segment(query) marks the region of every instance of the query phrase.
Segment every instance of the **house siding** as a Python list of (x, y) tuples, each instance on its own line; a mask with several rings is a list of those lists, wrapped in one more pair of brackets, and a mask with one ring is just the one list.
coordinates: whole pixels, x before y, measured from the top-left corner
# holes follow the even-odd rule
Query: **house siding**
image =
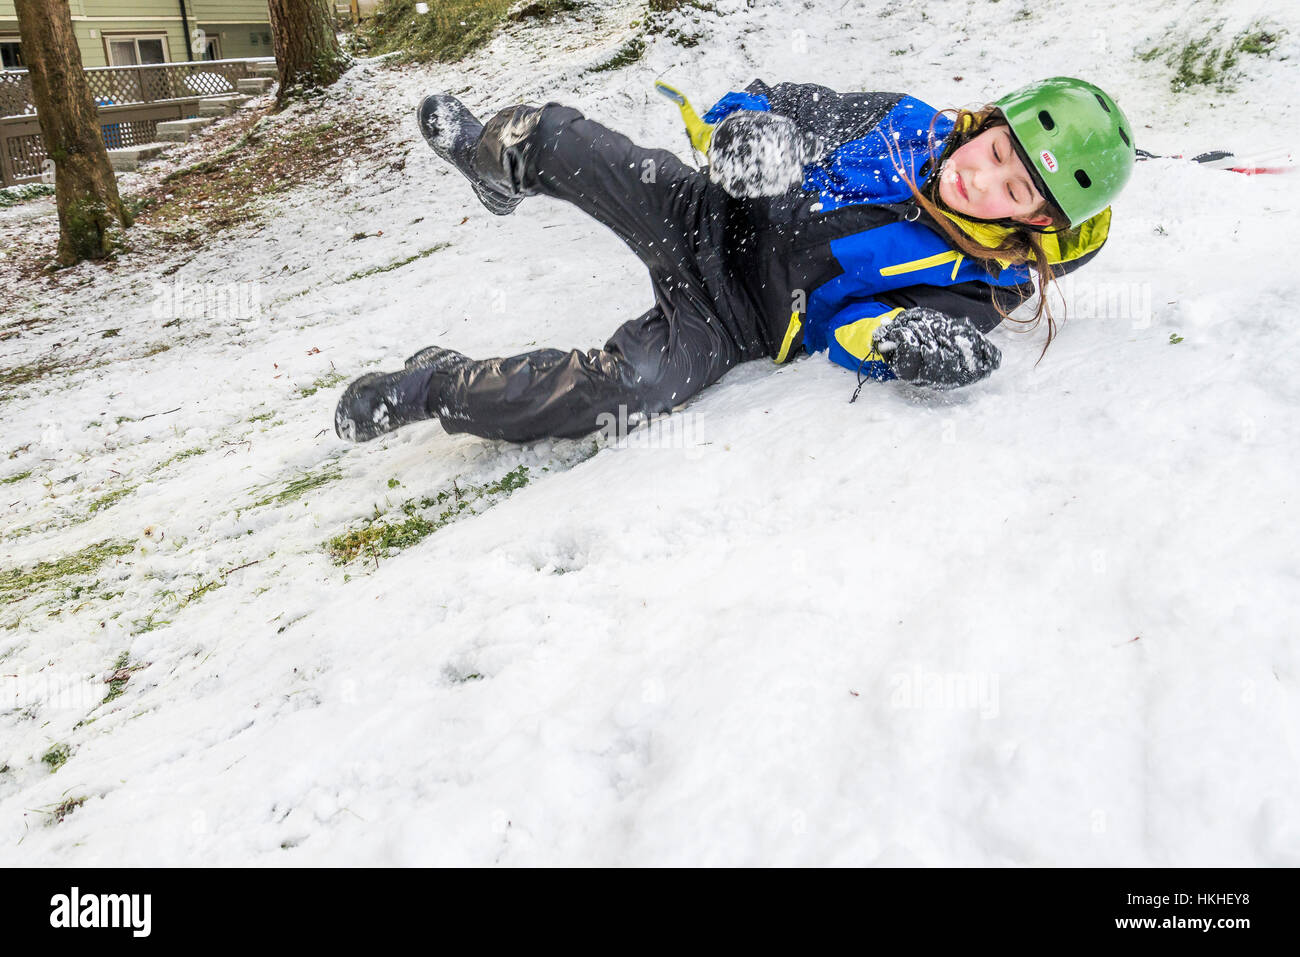
[[(216, 23), (202, 22), (198, 25), (210, 36), (220, 37), (220, 56), (226, 59), (256, 57), (270, 57), (274, 55), (269, 24), (265, 23)], [(256, 36), (257, 43), (252, 42), (252, 36)]]
[[(74, 31), (85, 67), (106, 66), (108, 62), (104, 34), (166, 34), (168, 59), (173, 62), (186, 60), (186, 44), (178, 0), (70, 0)], [(269, 17), (266, 0), (185, 0), (190, 29), (201, 28), (210, 36), (219, 36), (222, 58), (271, 56)], [(13, 0), (0, 0), (0, 38), (16, 39), (19, 34)], [(252, 42), (250, 34), (256, 36), (257, 43)]]

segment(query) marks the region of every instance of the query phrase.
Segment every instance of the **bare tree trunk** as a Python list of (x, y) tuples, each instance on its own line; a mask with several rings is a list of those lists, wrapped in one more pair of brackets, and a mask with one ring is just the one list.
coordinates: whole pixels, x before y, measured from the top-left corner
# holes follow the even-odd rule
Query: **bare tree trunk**
[(327, 0), (268, 0), (271, 27), (280, 83), (278, 97), (281, 105), (298, 93), (331, 85), (347, 67), (349, 61), (338, 46), (332, 11)]
[(117, 244), (118, 228), (131, 225), (131, 217), (122, 204), (101, 133), (96, 106), (89, 91), (73, 29), (68, 0), (15, 0), (23, 56), (29, 70), (34, 102), (46, 151), (55, 164), (56, 203), (61, 230), (56, 259), (64, 266), (83, 260), (107, 257)]

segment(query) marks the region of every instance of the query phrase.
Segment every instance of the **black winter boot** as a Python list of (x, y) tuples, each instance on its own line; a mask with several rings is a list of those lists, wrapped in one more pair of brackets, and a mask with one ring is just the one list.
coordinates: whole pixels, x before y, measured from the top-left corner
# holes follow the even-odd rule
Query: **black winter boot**
[(431, 374), (428, 370), (417, 368), (394, 373), (371, 373), (361, 376), (350, 384), (336, 407), (335, 418), (336, 434), (341, 438), (356, 442), (365, 442), (410, 423), (432, 417), (427, 407), (428, 387)]
[(393, 373), (371, 373), (361, 376), (350, 384), (336, 407), (335, 420), (336, 434), (341, 438), (357, 442), (368, 441), (410, 423), (435, 417), (430, 408), (431, 393), (435, 378), (446, 375), (470, 360), (460, 352), (432, 345), (419, 351), (406, 360), (403, 370)]
[(456, 166), (466, 177), (483, 205), (495, 215), (508, 215), (522, 202), (522, 196), (513, 195), (488, 183), (474, 167), (475, 151), (484, 128), (477, 118), (455, 97), (442, 94), (426, 96), (417, 110), (417, 120), (423, 136), (434, 151), (441, 157)]

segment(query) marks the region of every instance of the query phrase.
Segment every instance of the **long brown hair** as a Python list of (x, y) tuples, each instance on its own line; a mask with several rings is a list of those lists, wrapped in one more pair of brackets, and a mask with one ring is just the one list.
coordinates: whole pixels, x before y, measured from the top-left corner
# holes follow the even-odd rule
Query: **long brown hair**
[[(932, 160), (933, 170), (924, 191), (920, 190), (897, 154), (890, 137), (885, 137), (893, 164), (908, 186), (917, 204), (928, 213), (936, 225), (948, 238), (951, 244), (970, 257), (992, 264), (994, 273), (1002, 267), (1000, 263), (1029, 264), (1037, 275), (1038, 301), (1034, 314), (1029, 319), (1015, 319), (999, 302), (995, 286), (992, 296), (993, 305), (1002, 318), (1021, 324), (1023, 332), (1033, 331), (1045, 317), (1047, 328), (1047, 340), (1039, 357), (1041, 359), (1057, 332), (1057, 325), (1047, 298), (1047, 290), (1055, 278), (1038, 232), (1028, 227), (1011, 229), (998, 246), (984, 246), (964, 232), (945, 212), (969, 219), (950, 209), (940, 200), (938, 168), (955, 150), (983, 132), (1009, 124), (997, 107), (989, 105), (975, 112), (959, 108), (942, 110), (936, 113), (929, 129), (930, 152), (934, 152), (936, 123), (941, 115), (952, 114), (956, 125), (941, 155)], [(1046, 214), (1051, 220), (1048, 230), (1063, 231), (1069, 229), (1068, 219), (1051, 201), (1046, 200), (1030, 214), (1031, 218)]]

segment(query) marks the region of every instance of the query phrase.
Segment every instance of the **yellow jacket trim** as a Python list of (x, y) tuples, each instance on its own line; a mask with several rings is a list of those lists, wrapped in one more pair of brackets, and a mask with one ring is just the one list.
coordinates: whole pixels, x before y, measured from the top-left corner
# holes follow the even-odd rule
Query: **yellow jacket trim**
[(962, 253), (956, 250), (950, 251), (911, 261), (881, 268), (879, 271), (882, 276), (891, 276), (913, 271), (917, 271), (948, 263), (953, 261), (952, 280), (956, 279), (957, 272), (964, 257)]
[(796, 309), (791, 314), (790, 320), (780, 348), (774, 361), (779, 364), (786, 361), (792, 344), (802, 326), (802, 322), (799, 317), (799, 313)]
[(902, 306), (875, 317), (867, 317), (841, 326), (834, 331), (836, 341), (850, 354), (859, 360), (866, 359), (874, 361), (884, 361), (882, 357), (875, 351), (872, 337), (877, 328), (903, 311)]

